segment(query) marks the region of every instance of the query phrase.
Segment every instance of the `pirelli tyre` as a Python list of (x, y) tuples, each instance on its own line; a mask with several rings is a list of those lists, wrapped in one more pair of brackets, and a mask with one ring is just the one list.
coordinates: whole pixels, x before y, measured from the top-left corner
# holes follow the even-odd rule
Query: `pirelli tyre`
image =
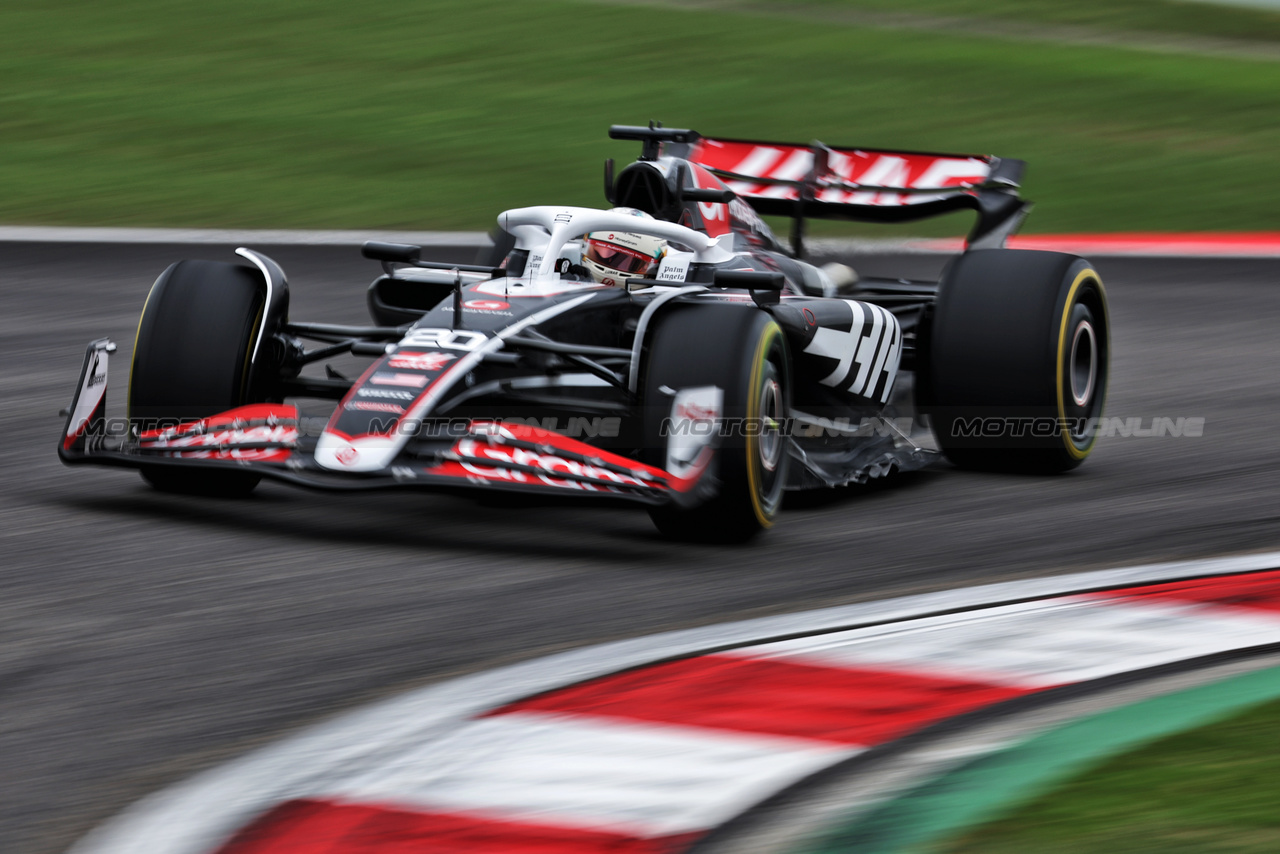
[(1079, 466), (1091, 453), (1108, 386), (1109, 362), (1109, 318), (1103, 281), (1088, 262), (1078, 257), (1059, 253), (995, 249), (961, 254), (946, 270), (921, 343), (916, 395), (918, 409), (930, 415), (933, 431), (942, 452), (958, 467), (1051, 474)]
[[(131, 366), (128, 396), (128, 416), (134, 429), (140, 431), (210, 416), (254, 401), (250, 392), (252, 358), (262, 324), (265, 296), (262, 274), (243, 265), (186, 259), (171, 266), (157, 279), (146, 300), (138, 327)], [(141, 469), (142, 478), (161, 491), (217, 497), (239, 497), (253, 491), (261, 477), (239, 472), (149, 465)]]
[(713, 494), (700, 493), (690, 500), (652, 509), (651, 517), (663, 535), (684, 541), (730, 543), (743, 542), (773, 525), (780, 509), (790, 463), (784, 429), (790, 410), (790, 362), (785, 336), (775, 320), (752, 305), (721, 303), (700, 305), (675, 305), (665, 308), (651, 332), (643, 381), (644, 432), (648, 462), (670, 469), (679, 467), (672, 457), (671, 433), (683, 413), (676, 411), (682, 406), (702, 407), (707, 415), (718, 408), (707, 403), (719, 399), (720, 426), (708, 440), (710, 463), (701, 485), (714, 488)]

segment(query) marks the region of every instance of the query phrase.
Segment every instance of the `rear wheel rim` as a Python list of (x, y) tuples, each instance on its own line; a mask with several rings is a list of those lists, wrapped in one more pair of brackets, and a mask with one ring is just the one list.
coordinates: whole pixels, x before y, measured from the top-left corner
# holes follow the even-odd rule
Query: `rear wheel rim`
[(758, 443), (758, 451), (761, 464), (766, 472), (775, 472), (780, 462), (783, 446), (783, 438), (781, 432), (781, 424), (784, 405), (781, 385), (771, 376), (762, 386), (759, 405), (760, 419), (760, 439)]

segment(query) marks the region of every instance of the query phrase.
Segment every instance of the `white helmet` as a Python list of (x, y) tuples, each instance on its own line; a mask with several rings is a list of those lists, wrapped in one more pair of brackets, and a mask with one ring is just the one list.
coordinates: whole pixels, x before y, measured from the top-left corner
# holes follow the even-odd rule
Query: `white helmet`
[[(620, 286), (629, 278), (646, 278), (655, 273), (667, 249), (667, 243), (659, 238), (642, 234), (612, 231), (595, 231), (584, 236), (582, 264), (596, 281), (611, 286)], [(615, 207), (611, 212), (628, 214), (645, 219), (654, 219), (649, 214), (633, 208)]]

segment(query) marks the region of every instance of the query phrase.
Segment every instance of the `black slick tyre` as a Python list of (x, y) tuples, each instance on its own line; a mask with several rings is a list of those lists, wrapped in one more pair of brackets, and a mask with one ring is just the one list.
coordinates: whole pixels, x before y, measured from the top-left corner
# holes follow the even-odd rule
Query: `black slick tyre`
[(1101, 278), (1086, 260), (1061, 253), (996, 249), (973, 251), (958, 257), (945, 272), (922, 346), (917, 408), (930, 415), (939, 448), (957, 467), (1036, 473), (1062, 472), (1079, 466), (1091, 453), (1107, 390), (1109, 366), (1109, 317)]
[[(204, 418), (252, 402), (250, 391), (252, 358), (261, 325), (265, 294), (260, 274), (253, 269), (234, 264), (187, 260), (172, 265), (158, 279), (147, 298), (139, 324), (131, 366), (128, 399), (128, 415), (133, 428), (143, 430)], [(216, 497), (236, 497), (251, 493), (261, 477), (241, 472), (158, 466), (142, 467), (142, 478), (161, 491)]]
[(783, 427), (790, 412), (790, 362), (785, 337), (777, 323), (767, 314), (753, 307), (723, 303), (704, 305), (678, 305), (667, 308), (651, 333), (643, 383), (644, 432), (648, 460), (661, 467), (666, 464), (667, 439), (661, 425), (672, 417), (673, 394), (682, 389), (715, 386), (723, 390), (722, 423), (730, 429), (721, 429), (710, 475), (719, 485), (714, 495), (693, 507), (670, 505), (650, 510), (651, 519), (665, 536), (683, 541), (740, 544), (773, 525), (779, 510), (790, 464)]

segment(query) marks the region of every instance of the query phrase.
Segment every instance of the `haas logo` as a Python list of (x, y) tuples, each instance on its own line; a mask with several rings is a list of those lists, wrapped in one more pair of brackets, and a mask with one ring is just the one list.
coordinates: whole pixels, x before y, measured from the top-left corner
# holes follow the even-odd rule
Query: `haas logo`
[(359, 454), (358, 449), (348, 446), (336, 452), (335, 457), (340, 464), (347, 466), (353, 465), (359, 459)]
[(105, 371), (101, 374), (98, 373), (101, 358), (99, 352), (95, 351), (86, 376), (86, 388), (90, 388), (105, 383), (107, 376)]
[(710, 221), (721, 220), (725, 218), (725, 205), (717, 203), (698, 202), (698, 208), (704, 219)]

